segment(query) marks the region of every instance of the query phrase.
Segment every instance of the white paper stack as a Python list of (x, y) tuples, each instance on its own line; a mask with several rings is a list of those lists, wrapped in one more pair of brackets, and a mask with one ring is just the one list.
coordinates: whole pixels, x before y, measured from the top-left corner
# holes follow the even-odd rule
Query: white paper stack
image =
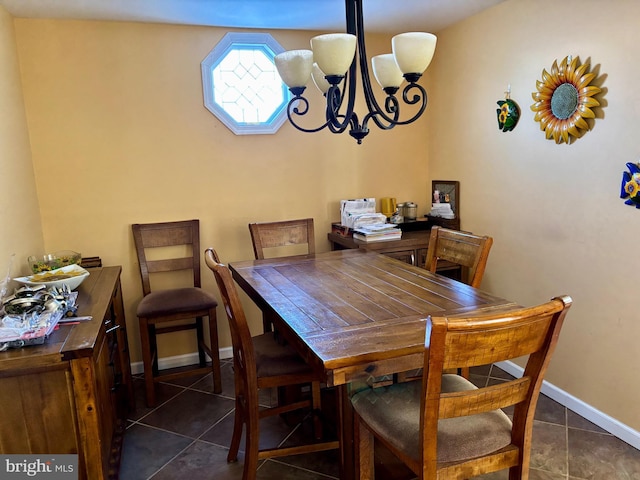
[[(380, 214), (376, 214), (376, 202), (375, 198), (362, 198), (364, 199), (345, 200), (341, 200), (341, 225), (351, 228), (353, 229), (357, 222), (358, 226), (376, 223), (380, 223)], [(386, 217), (383, 216), (383, 222)]]
[(433, 216), (440, 217), (447, 219), (454, 219), (455, 215), (451, 207), (450, 203), (432, 203), (432, 208), (429, 215)]
[(395, 240), (400, 239), (402, 233), (396, 224), (378, 223), (354, 229), (353, 238), (356, 239), (367, 242), (371, 242), (389, 240)]

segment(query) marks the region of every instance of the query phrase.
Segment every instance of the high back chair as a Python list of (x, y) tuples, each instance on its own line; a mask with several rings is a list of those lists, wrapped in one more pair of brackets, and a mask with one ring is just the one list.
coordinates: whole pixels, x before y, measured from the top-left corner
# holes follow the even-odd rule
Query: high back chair
[[(431, 317), (427, 319), (422, 381), (394, 384), (388, 387), (362, 391), (352, 397), (356, 427), (356, 464), (360, 479), (373, 479), (373, 438), (378, 439), (409, 467), (421, 479), (464, 479), (508, 468), (510, 480), (528, 479), (533, 420), (542, 381), (559, 336), (565, 316), (572, 302), (570, 297), (564, 295), (541, 305), (505, 313), (455, 318)], [(442, 373), (444, 369), (474, 366), (512, 359), (529, 354), (522, 378), (480, 388), (459, 375)], [(500, 409), (514, 405), (513, 421)]]
[(315, 250), (314, 224), (312, 218), (295, 220), (289, 220), (274, 222), (250, 223), (249, 226), (256, 260), (265, 258), (265, 249), (289, 246), (307, 244), (307, 253), (314, 254)]
[[(287, 250), (291, 250), (293, 246), (308, 245), (304, 253), (315, 254), (314, 222), (312, 218), (305, 219), (289, 220), (273, 222), (254, 223), (250, 223), (249, 226), (255, 257), (257, 259), (266, 259), (265, 253), (269, 256), (274, 256), (273, 252), (281, 253)], [(272, 330), (272, 322), (266, 313), (263, 316), (263, 328), (265, 332)]]
[(435, 273), (438, 266), (438, 261), (446, 261), (462, 267), (462, 281), (476, 288), (480, 286), (484, 273), (488, 257), (493, 241), (492, 237), (475, 235), (471, 233), (434, 226), (431, 231), (426, 260), (425, 268)]
[[(221, 393), (221, 378), (219, 354), (216, 310), (217, 304), (215, 297), (201, 288), (200, 248), (199, 239), (199, 220), (195, 220), (131, 225), (139, 266), (144, 296), (137, 307), (137, 314), (139, 321), (147, 404), (150, 408), (156, 404), (155, 383), (186, 376), (201, 375), (213, 372), (214, 393)], [(158, 356), (157, 335), (174, 332), (183, 330), (196, 330), (199, 363), (191, 368), (170, 372), (161, 372), (158, 367)], [(190, 271), (188, 285), (182, 288), (158, 289), (151, 289), (151, 276), (173, 275), (182, 270)], [(203, 321), (204, 316), (208, 318), (208, 326), (210, 347), (205, 343)], [(207, 366), (205, 353), (211, 360), (211, 366)]]
[[(212, 247), (205, 250), (205, 263), (212, 270), (222, 297), (229, 324), (232, 342), (234, 371), (235, 397), (235, 410), (233, 434), (227, 458), (227, 462), (236, 462), (243, 428), (245, 426), (245, 458), (243, 472), (243, 480), (252, 480), (256, 478), (257, 462), (262, 459), (334, 449), (339, 447), (338, 441), (311, 443), (306, 445), (260, 450), (259, 445), (259, 419), (309, 407), (314, 411), (314, 429), (317, 441), (322, 437), (319, 414), (321, 406), (320, 391), (320, 376), (289, 346), (278, 343), (271, 332), (252, 337), (247, 322), (231, 273), (227, 266), (221, 264), (218, 255)], [(258, 391), (262, 389), (304, 384), (311, 383), (311, 399), (301, 401), (291, 404), (268, 408), (261, 408), (258, 402)]]

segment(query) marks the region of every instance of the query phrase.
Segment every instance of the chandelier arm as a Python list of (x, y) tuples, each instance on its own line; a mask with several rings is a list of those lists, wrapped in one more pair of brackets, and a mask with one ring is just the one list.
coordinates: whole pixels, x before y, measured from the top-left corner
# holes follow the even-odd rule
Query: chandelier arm
[(350, 92), (352, 82), (349, 74), (345, 80), (345, 89), (349, 88), (349, 93), (347, 101), (347, 110), (343, 115), (339, 111), (343, 103), (345, 97), (340, 90), (339, 84), (333, 85), (330, 87), (326, 94), (327, 107), (326, 108), (326, 118), (332, 132), (337, 133), (342, 133), (346, 129), (350, 122), (351, 118), (354, 114), (353, 109), (353, 96)]
[[(409, 105), (413, 105), (420, 102), (420, 107), (414, 116), (403, 121), (399, 121), (393, 122), (397, 125), (406, 125), (413, 122), (422, 115), (426, 108), (428, 101), (427, 93), (423, 86), (416, 83), (411, 83), (404, 88), (402, 97), (404, 102)], [(409, 92), (415, 89), (418, 89), (418, 94), (413, 95), (413, 97), (409, 99)]]
[[(300, 116), (305, 116), (309, 109), (309, 103), (307, 99), (300, 95), (295, 95), (289, 102), (287, 106), (287, 116), (290, 123), (298, 130), (307, 133), (315, 133), (324, 129), (329, 125), (328, 121), (316, 128), (309, 129), (299, 126), (294, 119), (293, 115)], [(303, 108), (299, 108), (301, 102)]]
[(392, 95), (388, 95), (385, 100), (385, 110), (389, 113), (393, 113), (393, 118), (390, 118), (379, 111), (376, 111), (368, 113), (363, 122), (363, 127), (366, 128), (369, 119), (373, 120), (377, 127), (383, 130), (389, 130), (398, 124), (399, 110), (399, 103), (396, 97)]

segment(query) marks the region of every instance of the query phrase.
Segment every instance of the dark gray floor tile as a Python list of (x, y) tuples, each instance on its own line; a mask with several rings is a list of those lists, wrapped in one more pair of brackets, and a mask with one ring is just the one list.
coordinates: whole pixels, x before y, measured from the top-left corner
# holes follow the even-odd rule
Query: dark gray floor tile
[(567, 410), (567, 423), (568, 427), (591, 431), (601, 433), (607, 433), (606, 431), (583, 417), (568, 409)]
[(242, 480), (243, 465), (241, 462), (227, 463), (226, 458), (227, 454), (227, 450), (205, 442), (196, 441), (153, 476), (153, 480), (175, 480), (179, 479), (200, 480)]
[[(221, 378), (222, 390), (221, 395), (233, 398), (235, 393), (233, 370), (233, 365), (229, 362), (221, 362)], [(213, 374), (211, 373), (195, 382), (189, 387), (191, 388), (203, 391), (209, 393), (213, 393)]]
[(138, 377), (134, 379), (134, 388), (135, 394), (136, 410), (129, 413), (129, 419), (133, 420), (137, 420), (143, 417), (184, 390), (182, 387), (160, 383), (156, 385), (156, 407), (151, 408), (146, 406), (146, 398), (143, 378)]
[(538, 400), (535, 415), (535, 419), (540, 421), (566, 426), (566, 408), (562, 405), (546, 396), (541, 394)]
[(497, 378), (509, 380), (513, 380), (515, 377), (498, 367), (492, 364), (491, 369), (489, 376), (493, 378)]
[(640, 452), (624, 442), (609, 434), (604, 434), (569, 428), (568, 432), (569, 454), (569, 473), (574, 477), (590, 480), (631, 480), (640, 479)]
[[(294, 428), (288, 425), (280, 416), (272, 416), (260, 420), (259, 444), (261, 449), (278, 447), (287, 437)], [(231, 413), (202, 435), (200, 439), (208, 442), (228, 448), (230, 444), (233, 432), (234, 414)], [(245, 444), (245, 433), (243, 428), (243, 433), (240, 445), (240, 450), (244, 452)]]
[(178, 433), (196, 439), (232, 410), (235, 402), (233, 400), (192, 390), (185, 390), (169, 402), (161, 406), (142, 419), (143, 423)]
[(491, 364), (487, 365), (485, 365), (473, 367), (470, 368), (470, 374), (486, 377), (489, 375), (491, 368)]
[[(566, 475), (548, 472), (541, 470), (533, 469), (529, 469), (529, 480), (566, 480)], [(474, 478), (474, 480), (509, 480), (509, 469), (504, 469), (497, 472), (494, 472), (490, 474), (482, 475)]]
[[(340, 458), (338, 449), (320, 452), (282, 457), (278, 459), (281, 462), (322, 473), (326, 475), (337, 477), (339, 476), (339, 464)], [(284, 446), (289, 446), (302, 445), (316, 442), (314, 435), (313, 420), (313, 416), (309, 415), (303, 421), (284, 442)], [(322, 441), (331, 441), (337, 439), (337, 432), (328, 425), (323, 425), (323, 437)]]
[(532, 440), (530, 468), (561, 475), (567, 475), (567, 442), (566, 427), (538, 421), (534, 421)]
[(128, 480), (145, 480), (188, 446), (193, 441), (180, 435), (137, 424), (127, 430), (124, 441), (120, 469), (120, 478)]
[(338, 478), (340, 470), (339, 465), (339, 452), (337, 449), (322, 452), (318, 452), (306, 454), (289, 456), (278, 458), (279, 462), (320, 473), (333, 477)]
[(324, 475), (308, 469), (298, 468), (281, 462), (277, 459), (275, 459), (266, 461), (258, 470), (257, 475), (257, 480), (328, 480), (332, 478), (338, 479), (336, 477), (328, 477)]

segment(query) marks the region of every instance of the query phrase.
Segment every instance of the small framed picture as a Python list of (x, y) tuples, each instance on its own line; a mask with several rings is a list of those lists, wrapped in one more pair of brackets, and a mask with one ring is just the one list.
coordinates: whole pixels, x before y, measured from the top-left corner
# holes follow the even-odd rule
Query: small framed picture
[[(455, 181), (433, 180), (432, 185), (433, 203), (449, 203), (454, 213), (456, 219), (459, 218), (460, 186), (460, 181)], [(436, 202), (436, 194), (437, 198), (438, 202)]]

